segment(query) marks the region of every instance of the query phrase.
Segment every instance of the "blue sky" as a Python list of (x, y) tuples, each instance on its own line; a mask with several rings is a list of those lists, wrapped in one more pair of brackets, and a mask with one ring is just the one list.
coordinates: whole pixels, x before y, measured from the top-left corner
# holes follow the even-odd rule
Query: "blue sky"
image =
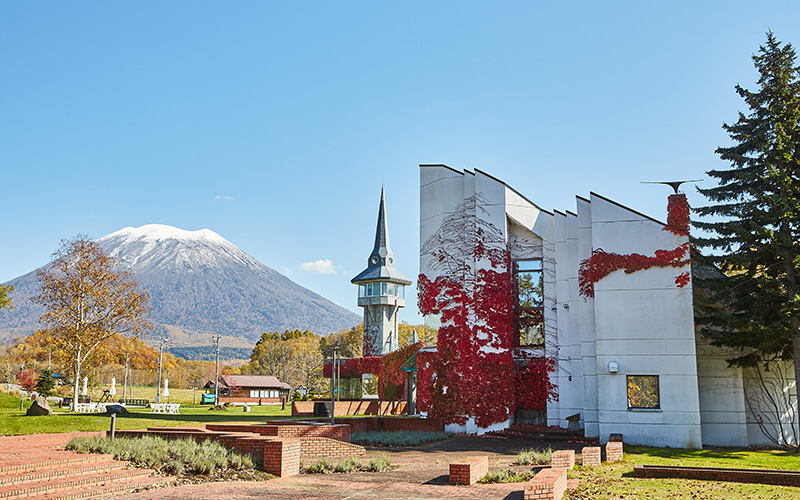
[[(46, 264), (61, 239), (83, 234), (98, 238), (127, 226), (162, 223), (188, 230), (210, 228), (266, 264), (356, 313), (356, 288), (348, 281), (364, 268), (372, 246), (381, 184), (385, 183), (391, 243), (400, 269), (410, 277), (418, 274), (419, 163), (443, 163), (458, 169), (481, 169), (508, 183), (544, 208), (574, 210), (574, 196), (595, 191), (663, 221), (669, 188), (640, 181), (706, 178), (705, 171), (725, 166), (713, 152), (729, 141), (720, 126), (744, 109), (733, 85), (752, 88), (757, 76), (750, 59), (770, 28), (780, 40), (800, 47), (800, 2), (531, 2), (476, 2), (459, 0), (427, 2), (3, 2), (0, 6), (0, 177), (3, 213), (0, 219), (0, 283)], [(400, 319), (419, 321), (413, 299)], [(702, 196), (689, 190), (690, 203), (703, 204)]]

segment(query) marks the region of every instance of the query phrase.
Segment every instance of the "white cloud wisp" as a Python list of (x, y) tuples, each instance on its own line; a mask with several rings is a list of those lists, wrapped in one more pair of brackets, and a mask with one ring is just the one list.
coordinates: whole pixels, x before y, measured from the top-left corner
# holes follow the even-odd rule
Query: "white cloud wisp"
[(297, 268), (301, 271), (310, 272), (318, 274), (336, 274), (339, 266), (335, 266), (330, 259), (324, 259), (311, 262), (307, 262), (302, 264)]

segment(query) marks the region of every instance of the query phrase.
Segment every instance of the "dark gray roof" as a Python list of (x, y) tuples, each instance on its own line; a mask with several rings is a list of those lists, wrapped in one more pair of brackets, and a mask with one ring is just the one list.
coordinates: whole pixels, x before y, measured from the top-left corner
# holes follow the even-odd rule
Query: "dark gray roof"
[(408, 285), (412, 283), (408, 278), (395, 267), (395, 260), (389, 244), (388, 230), (387, 226), (385, 208), (384, 191), (382, 187), (374, 247), (368, 259), (368, 267), (350, 281), (355, 284), (367, 282), (378, 281), (385, 281)]

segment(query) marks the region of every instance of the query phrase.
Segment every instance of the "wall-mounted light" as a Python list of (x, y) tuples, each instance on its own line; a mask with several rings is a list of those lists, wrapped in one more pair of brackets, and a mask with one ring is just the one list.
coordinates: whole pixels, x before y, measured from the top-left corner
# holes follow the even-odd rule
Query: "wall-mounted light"
[(619, 362), (613, 361), (612, 361), (608, 363), (608, 369), (609, 373), (618, 373), (619, 368), (618, 363)]

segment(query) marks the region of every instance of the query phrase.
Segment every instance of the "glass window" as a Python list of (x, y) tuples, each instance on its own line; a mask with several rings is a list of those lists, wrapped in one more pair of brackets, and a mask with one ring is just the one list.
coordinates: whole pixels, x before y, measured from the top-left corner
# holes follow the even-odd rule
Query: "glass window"
[(366, 285), (367, 287), (367, 296), (372, 296), (373, 286), (373, 285), (374, 284), (370, 283)]
[(514, 261), (514, 279), (516, 290), (515, 316), (518, 334), (518, 346), (539, 346), (544, 344), (543, 288), (543, 275), (541, 258), (533, 260)]
[(659, 381), (659, 377), (654, 375), (627, 375), (628, 409), (660, 409)]
[(401, 286), (398, 286), (399, 291), (398, 296), (401, 298), (405, 298), (405, 286), (399, 285)]
[(255, 398), (259, 397), (259, 391), (257, 390), (250, 390), (250, 396), (251, 398)]
[(361, 298), (365, 297), (366, 291), (366, 286), (362, 284), (360, 284), (358, 289), (359, 291), (359, 298)]

